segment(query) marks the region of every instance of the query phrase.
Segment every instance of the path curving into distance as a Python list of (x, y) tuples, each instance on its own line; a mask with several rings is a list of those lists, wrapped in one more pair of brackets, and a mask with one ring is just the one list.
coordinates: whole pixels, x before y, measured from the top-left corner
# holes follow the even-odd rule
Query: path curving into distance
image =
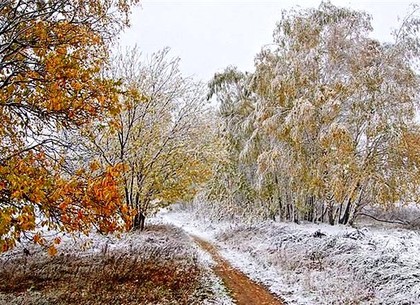
[(224, 283), (226, 287), (231, 293), (231, 295), (237, 305), (286, 305), (283, 302), (271, 293), (263, 286), (253, 281), (243, 273), (233, 267), (223, 258), (221, 256), (215, 246), (208, 242), (196, 236), (192, 236), (193, 239), (200, 247), (211, 255), (216, 264), (213, 269), (216, 275), (220, 277)]

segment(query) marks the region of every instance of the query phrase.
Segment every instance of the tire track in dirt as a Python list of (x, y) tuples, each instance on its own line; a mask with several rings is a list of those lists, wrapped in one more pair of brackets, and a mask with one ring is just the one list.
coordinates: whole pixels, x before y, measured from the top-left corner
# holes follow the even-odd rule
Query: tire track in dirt
[(208, 242), (196, 236), (192, 236), (193, 240), (204, 250), (210, 254), (216, 263), (216, 265), (213, 269), (217, 276), (219, 276), (223, 281), (227, 288), (231, 293), (233, 298), (238, 305), (286, 305), (282, 301), (269, 292), (266, 288), (259, 284), (254, 282), (243, 273), (231, 266), (226, 260), (222, 258), (215, 246)]

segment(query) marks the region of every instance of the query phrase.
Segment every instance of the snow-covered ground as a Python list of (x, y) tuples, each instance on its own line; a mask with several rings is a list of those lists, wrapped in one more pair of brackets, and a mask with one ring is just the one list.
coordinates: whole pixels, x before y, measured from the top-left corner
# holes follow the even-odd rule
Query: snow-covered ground
[(420, 232), (400, 229), (370, 228), (365, 227), (357, 229), (345, 226), (331, 226), (323, 224), (298, 224), (267, 221), (252, 225), (239, 222), (224, 221), (216, 222), (210, 220), (207, 211), (198, 208), (194, 210), (175, 209), (171, 211), (164, 211), (157, 215), (153, 222), (169, 223), (182, 228), (189, 233), (210, 241), (219, 246), (221, 254), (233, 265), (245, 273), (251, 278), (264, 284), (274, 293), (281, 296), (289, 304), (420, 304)]
[[(98, 257), (115, 254), (119, 256), (140, 255), (139, 259), (146, 260), (150, 257), (166, 260), (178, 260), (182, 262), (197, 262), (204, 268), (203, 283), (196, 297), (200, 304), (231, 305), (232, 301), (228, 295), (221, 281), (211, 270), (214, 262), (208, 253), (199, 248), (181, 228), (191, 235), (195, 235), (211, 242), (218, 246), (222, 256), (252, 279), (262, 283), (271, 291), (286, 300), (287, 304), (401, 304), (420, 304), (420, 232), (393, 228), (369, 227), (354, 228), (343, 226), (331, 226), (323, 224), (298, 224), (267, 221), (251, 224), (247, 224), (238, 220), (222, 221), (209, 220), (211, 212), (203, 205), (192, 209), (176, 208), (160, 212), (151, 222), (157, 224), (144, 232), (134, 232), (123, 234), (119, 237), (94, 234), (88, 237), (82, 236), (76, 239), (60, 234), (62, 241), (58, 248), (58, 259), (64, 259), (62, 255), (73, 257)], [(25, 271), (26, 259), (48, 262), (49, 258), (45, 250), (33, 245), (22, 243), (15, 249), (0, 256), (0, 267), (21, 272)], [(48, 264), (44, 266), (35, 272), (46, 272)], [(28, 257), (23, 254), (25, 248), (32, 254)], [(159, 226), (159, 224), (170, 224), (176, 227)], [(20, 267), (13, 262), (25, 261)], [(0, 305), (3, 297), (0, 292)]]
[[(209, 254), (196, 245), (185, 232), (176, 227), (155, 225), (142, 232), (137, 231), (122, 234), (118, 236), (93, 233), (88, 236), (83, 235), (77, 236), (50, 232), (48, 239), (59, 237), (62, 241), (57, 247), (58, 251), (57, 256), (53, 257), (49, 256), (46, 250), (37, 245), (23, 241), (12, 250), (0, 255), (0, 274), (5, 274), (13, 279), (15, 275), (24, 278), (26, 273), (35, 278), (49, 278), (51, 274), (60, 277), (54, 269), (58, 269), (57, 262), (68, 259), (78, 260), (84, 258), (93, 265), (97, 265), (99, 260), (108, 258), (123, 262), (128, 259), (133, 259), (137, 262), (162, 262), (175, 261), (180, 268), (199, 264), (201, 272), (201, 282), (198, 288), (191, 297), (191, 304), (218, 305), (229, 305), (233, 304), (221, 280), (213, 273), (212, 268), (214, 262)], [(30, 288), (25, 294), (0, 293), (0, 304), (54, 304), (54, 302), (42, 302), (43, 296)], [(28, 250), (30, 254), (26, 256), (24, 249)], [(161, 304), (169, 304), (164, 299)]]

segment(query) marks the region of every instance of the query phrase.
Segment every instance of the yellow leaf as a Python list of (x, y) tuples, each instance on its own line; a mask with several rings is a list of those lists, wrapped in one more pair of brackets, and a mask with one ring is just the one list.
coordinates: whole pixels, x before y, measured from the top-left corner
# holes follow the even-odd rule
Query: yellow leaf
[(57, 254), (57, 250), (54, 245), (51, 245), (48, 249), (48, 254), (51, 256), (55, 256)]

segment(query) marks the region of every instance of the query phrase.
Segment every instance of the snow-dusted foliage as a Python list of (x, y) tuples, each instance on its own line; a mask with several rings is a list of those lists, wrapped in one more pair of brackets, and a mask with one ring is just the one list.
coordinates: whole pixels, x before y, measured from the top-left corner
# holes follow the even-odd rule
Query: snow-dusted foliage
[(354, 221), (364, 206), (374, 204), (390, 206), (400, 203), (419, 202), (420, 164), (420, 131), (414, 115), (419, 104), (419, 80), (416, 65), (420, 57), (419, 16), (416, 10), (405, 19), (399, 30), (394, 33), (394, 43), (383, 43), (368, 36), (372, 30), (371, 17), (365, 13), (335, 6), (324, 1), (318, 8), (283, 12), (274, 32), (274, 43), (262, 50), (255, 58), (255, 72), (243, 73), (231, 67), (216, 75), (210, 85), (211, 92), (220, 101), (220, 113), (223, 123), (220, 130), (228, 156), (218, 169), (214, 182), (210, 185), (207, 198), (237, 207), (244, 214), (261, 214), (267, 218), (277, 216), (285, 220), (323, 222), (346, 224)]
[(255, 280), (263, 283), (273, 292), (284, 298), (290, 304), (420, 304), (420, 236), (419, 232), (393, 228), (384, 229), (371, 227), (352, 228), (344, 226), (331, 226), (324, 224), (299, 224), (268, 221), (252, 224), (245, 224), (238, 221), (216, 221), (202, 218), (203, 213), (209, 215), (203, 204), (197, 210), (186, 212), (181, 210), (159, 215), (161, 221), (173, 223), (196, 235), (211, 240), (221, 247), (221, 254), (230, 261), (232, 265), (238, 268)]
[(90, 159), (99, 160), (101, 164), (125, 164), (120, 173), (122, 177), (120, 185), (125, 203), (137, 212), (132, 224), (134, 228), (143, 228), (145, 218), (151, 215), (161, 208), (177, 201), (190, 200), (210, 175), (211, 163), (214, 141), (212, 119), (213, 115), (207, 105), (205, 87), (202, 83), (183, 75), (180, 68), (180, 58), (171, 58), (169, 47), (152, 54), (149, 58), (144, 58), (138, 48), (134, 47), (114, 57), (109, 72), (113, 79), (120, 79), (124, 81), (124, 90), (130, 93), (121, 97), (122, 110), (107, 123), (103, 121), (90, 129), (85, 150)]

